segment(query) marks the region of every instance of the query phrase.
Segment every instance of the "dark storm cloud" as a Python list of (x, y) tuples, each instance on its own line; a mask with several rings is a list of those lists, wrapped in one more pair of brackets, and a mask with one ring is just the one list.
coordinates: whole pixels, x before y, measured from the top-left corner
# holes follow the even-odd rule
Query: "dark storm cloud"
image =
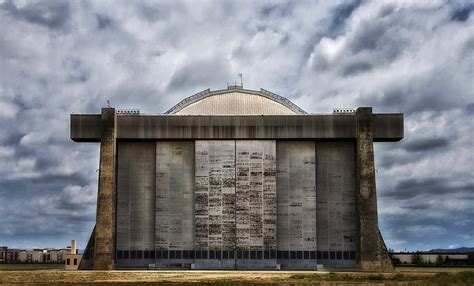
[(360, 61), (356, 62), (349, 63), (342, 68), (342, 75), (346, 76), (351, 75), (355, 75), (362, 72), (371, 70), (372, 69), (372, 65), (368, 62)]
[(464, 22), (468, 20), (471, 14), (474, 10), (474, 3), (468, 3), (470, 4), (462, 5), (455, 5), (452, 10), (452, 14), (451, 19), (453, 21), (457, 21)]
[(97, 24), (99, 29), (105, 29), (112, 25), (112, 19), (106, 15), (96, 14)]
[(84, 177), (82, 174), (74, 173), (70, 174), (49, 174), (36, 178), (32, 178), (31, 181), (34, 184), (52, 184), (50, 183), (59, 184), (65, 184), (84, 185), (88, 183), (89, 179)]
[(279, 4), (274, 4), (264, 5), (264, 6), (260, 8), (260, 15), (264, 17), (277, 17), (277, 18), (281, 17), (285, 17), (290, 16), (294, 7), (292, 0), (284, 4), (278, 3)]
[(389, 191), (385, 191), (383, 195), (390, 198), (395, 199), (403, 200), (414, 197), (419, 196), (440, 195), (460, 193), (468, 192), (466, 193), (474, 192), (474, 184), (470, 183), (461, 183), (451, 182), (448, 178), (428, 177), (421, 179), (410, 179), (400, 180), (396, 185), (394, 189)]
[[(453, 78), (449, 71), (444, 70), (440, 67), (424, 74), (407, 79), (405, 84), (401, 85), (395, 82), (384, 89), (386, 90), (379, 90), (376, 95), (369, 95), (360, 99), (360, 103), (364, 105), (368, 104), (374, 106), (379, 110), (384, 111), (392, 110), (393, 111), (403, 111), (407, 116), (419, 113), (423, 111), (439, 112), (464, 106), (464, 97), (468, 97), (468, 90), (461, 90), (455, 85), (460, 84), (459, 78)], [(458, 96), (447, 96), (453, 92), (457, 92)], [(395, 106), (398, 110), (393, 110)]]
[(409, 152), (418, 152), (422, 151), (426, 152), (435, 149), (447, 147), (449, 145), (450, 139), (446, 138), (419, 138), (414, 140), (413, 140), (403, 145), (405, 150)]
[(468, 104), (467, 104), (465, 108), (465, 112), (469, 115), (474, 115), (474, 103), (470, 103)]
[(347, 1), (335, 7), (333, 11), (332, 10), (331, 21), (329, 28), (329, 30), (333, 33), (338, 33), (342, 30), (345, 25), (346, 22), (350, 17), (354, 11), (355, 10), (361, 5), (362, 1), (360, 0), (350, 0), (352, 1)]
[(172, 76), (167, 89), (176, 90), (193, 87), (197, 87), (206, 88), (210, 86), (213, 81), (220, 80), (225, 83), (230, 77), (230, 68), (227, 62), (210, 60), (198, 60), (186, 64), (177, 70)]
[(68, 1), (53, 0), (44, 2), (27, 2), (25, 6), (20, 8), (11, 0), (7, 0), (6, 2), (0, 5), (1, 8), (9, 13), (13, 16), (25, 21), (35, 24), (38, 24), (53, 29), (61, 29), (66, 26), (70, 16), (70, 6)]

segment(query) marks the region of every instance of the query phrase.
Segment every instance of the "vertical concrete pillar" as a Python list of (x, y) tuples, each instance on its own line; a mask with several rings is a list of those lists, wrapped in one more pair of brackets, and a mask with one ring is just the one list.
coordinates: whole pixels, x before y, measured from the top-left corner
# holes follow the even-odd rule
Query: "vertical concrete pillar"
[(116, 114), (114, 108), (102, 108), (100, 160), (99, 173), (99, 186), (97, 202), (97, 208), (95, 234), (95, 249), (93, 265), (93, 270), (107, 270), (114, 269), (115, 242), (116, 182)]
[(356, 115), (357, 117), (357, 140), (356, 144), (357, 170), (357, 210), (359, 221), (359, 232), (358, 262), (362, 270), (373, 271), (384, 271), (393, 269), (387, 252), (378, 228), (377, 200), (376, 193), (373, 139), (372, 107), (362, 107), (357, 109)]

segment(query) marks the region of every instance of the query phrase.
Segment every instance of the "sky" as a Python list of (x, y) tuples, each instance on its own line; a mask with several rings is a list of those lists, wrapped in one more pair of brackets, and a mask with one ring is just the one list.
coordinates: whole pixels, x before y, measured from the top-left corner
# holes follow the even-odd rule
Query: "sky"
[(396, 250), (422, 250), (474, 245), (474, 39), (474, 1), (187, 1), (22, 1), (0, 0), (0, 150), (0, 245), (25, 248), (66, 246), (70, 239), (78, 239), (78, 248), (84, 248), (95, 222), (99, 145), (95, 143), (76, 143), (69, 139), (69, 116), (73, 113), (97, 113), (109, 103), (116, 108), (137, 108), (143, 113), (162, 113), (184, 98), (207, 88), (214, 90), (226, 88), (227, 83), (239, 81), (238, 73), (243, 73), (244, 87), (250, 89), (264, 88), (286, 97), (309, 113), (331, 112), (334, 107), (372, 106), (375, 112), (403, 112), (405, 116), (405, 138), (399, 143), (375, 143), (375, 156), (379, 222), (387, 247)]

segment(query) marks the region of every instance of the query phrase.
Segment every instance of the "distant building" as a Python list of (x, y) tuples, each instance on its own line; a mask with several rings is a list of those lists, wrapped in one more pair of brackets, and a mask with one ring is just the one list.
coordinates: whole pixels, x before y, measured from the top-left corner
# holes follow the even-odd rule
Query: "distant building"
[(391, 252), (392, 259), (395, 263), (399, 265), (408, 264), (433, 264), (440, 263), (440, 259), (444, 262), (447, 260), (451, 260), (455, 264), (468, 264), (474, 255), (474, 253), (451, 253), (421, 252)]
[(5, 262), (7, 261), (7, 257), (8, 247), (4, 246), (1, 246), (0, 249), (0, 262)]
[(0, 262), (13, 262), (18, 261), (19, 257), (19, 253), (23, 250), (19, 249), (13, 249), (7, 247), (7, 246), (4, 246), (0, 247)]
[(373, 113), (371, 107), (337, 108), (330, 114), (309, 114), (285, 98), (265, 90), (247, 90), (240, 86), (228, 86), (227, 90), (206, 90), (184, 99), (164, 114), (141, 114), (136, 110), (117, 110), (105, 107), (100, 114), (71, 114), (71, 138), (78, 142), (101, 142), (96, 225), (85, 251), (82, 269), (105, 269), (146, 267), (200, 269), (315, 269), (321, 265), (333, 268), (358, 268), (362, 270), (394, 270), (378, 227), (373, 142), (391, 142), (403, 139), (403, 113)]
[(79, 268), (80, 263), (82, 259), (82, 255), (79, 255), (77, 251), (76, 244), (76, 240), (71, 240), (71, 242), (70, 253), (65, 254), (64, 258), (65, 264), (65, 270), (78, 270)]
[(70, 249), (41, 248), (29, 250), (19, 249), (10, 249), (3, 245), (0, 249), (0, 262), (7, 263), (63, 263), (65, 254), (70, 253)]

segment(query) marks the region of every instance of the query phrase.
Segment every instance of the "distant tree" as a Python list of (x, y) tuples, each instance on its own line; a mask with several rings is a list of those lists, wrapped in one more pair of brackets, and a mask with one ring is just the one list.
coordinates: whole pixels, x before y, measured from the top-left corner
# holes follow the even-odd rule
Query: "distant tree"
[(423, 264), (423, 261), (419, 252), (417, 252), (412, 254), (412, 264), (416, 265), (420, 265)]
[(436, 261), (436, 265), (441, 266), (445, 263), (445, 261), (442, 255), (438, 254)]

